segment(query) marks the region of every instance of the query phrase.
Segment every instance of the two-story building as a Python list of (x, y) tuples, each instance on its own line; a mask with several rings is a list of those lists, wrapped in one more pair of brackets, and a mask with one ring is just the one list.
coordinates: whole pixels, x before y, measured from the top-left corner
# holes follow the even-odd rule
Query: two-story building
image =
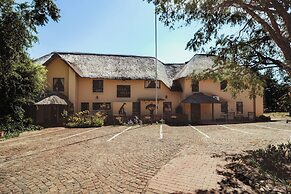
[[(191, 79), (191, 75), (193, 71), (200, 72), (207, 68), (211, 68), (214, 62), (213, 56), (203, 55), (196, 55), (186, 63), (176, 64), (165, 64), (157, 59), (157, 69), (154, 57), (120, 55), (91, 54), (85, 53), (75, 53), (53, 52), (38, 59), (36, 62), (45, 66), (47, 70), (47, 90), (52, 93), (58, 94), (59, 93), (67, 97), (72, 104), (74, 113), (84, 110), (105, 112), (109, 115), (124, 115), (129, 116), (136, 115), (142, 118), (155, 113), (156, 95), (158, 108), (156, 113), (160, 117), (169, 117), (174, 118), (178, 115), (186, 115), (189, 122), (212, 121), (223, 118), (234, 119), (239, 117), (250, 118), (263, 114), (263, 101), (262, 97), (258, 96), (254, 99), (250, 99), (247, 91), (240, 94), (235, 98), (232, 98), (231, 94), (223, 89), (227, 86), (226, 82), (219, 83), (211, 80), (204, 80), (196, 82)], [(155, 80), (157, 74), (157, 83)]]

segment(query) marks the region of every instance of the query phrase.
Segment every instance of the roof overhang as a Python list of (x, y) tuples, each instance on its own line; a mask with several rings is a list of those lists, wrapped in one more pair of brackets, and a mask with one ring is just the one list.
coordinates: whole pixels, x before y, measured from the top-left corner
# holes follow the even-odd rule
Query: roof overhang
[[(156, 99), (154, 98), (140, 98), (137, 100), (142, 101), (156, 101)], [(158, 98), (157, 101), (163, 101), (166, 99)]]

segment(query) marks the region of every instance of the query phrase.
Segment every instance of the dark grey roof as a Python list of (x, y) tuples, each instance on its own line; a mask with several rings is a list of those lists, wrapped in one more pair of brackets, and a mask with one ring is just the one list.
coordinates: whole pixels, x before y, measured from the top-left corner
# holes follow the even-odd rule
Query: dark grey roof
[[(154, 80), (156, 72), (155, 59), (154, 57), (145, 56), (123, 55), (115, 55), (101, 54), (85, 53), (63, 52), (53, 52), (35, 60), (36, 63), (45, 64), (54, 58), (59, 57), (67, 63), (80, 77), (109, 79), (121, 79), (144, 80)], [(208, 55), (195, 55), (188, 63), (165, 64), (158, 60), (157, 59), (158, 80), (162, 81), (167, 87), (171, 88), (174, 80), (189, 76), (195, 69), (195, 72), (200, 72), (205, 69), (210, 68), (213, 64), (213, 57), (209, 57)]]
[(209, 96), (199, 92), (200, 93), (194, 93), (183, 100), (182, 103), (191, 103), (195, 104), (208, 103), (219, 103), (221, 102), (211, 96)]
[(51, 95), (51, 96), (45, 98), (40, 101), (35, 103), (37, 105), (68, 105), (65, 100), (55, 95)]

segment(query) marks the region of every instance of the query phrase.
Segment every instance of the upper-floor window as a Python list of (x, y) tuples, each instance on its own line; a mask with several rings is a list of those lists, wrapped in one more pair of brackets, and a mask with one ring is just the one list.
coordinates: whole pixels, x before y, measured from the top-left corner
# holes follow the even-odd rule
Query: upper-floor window
[(56, 92), (64, 92), (64, 78), (53, 78), (53, 91)]
[(237, 114), (243, 114), (243, 102), (236, 102), (236, 106)]
[(81, 105), (81, 111), (89, 110), (89, 103), (87, 102), (82, 102)]
[(226, 80), (222, 80), (224, 81), (220, 82), (220, 88), (221, 90), (225, 90), (227, 86), (227, 81)]
[(131, 93), (130, 89), (130, 85), (117, 85), (117, 97), (124, 98), (130, 98), (131, 95), (129, 94)]
[(226, 102), (222, 102), (221, 105), (221, 112), (224, 113), (228, 113), (228, 103)]
[[(156, 88), (156, 81), (154, 80), (145, 80), (145, 88)], [(157, 88), (160, 88), (160, 81), (157, 80)]]
[(199, 81), (197, 80), (192, 80), (192, 92), (199, 92)]
[(103, 92), (103, 80), (93, 80), (93, 92)]
[(183, 90), (181, 85), (179, 81), (180, 80), (174, 80), (171, 88), (171, 91), (177, 91), (182, 92)]

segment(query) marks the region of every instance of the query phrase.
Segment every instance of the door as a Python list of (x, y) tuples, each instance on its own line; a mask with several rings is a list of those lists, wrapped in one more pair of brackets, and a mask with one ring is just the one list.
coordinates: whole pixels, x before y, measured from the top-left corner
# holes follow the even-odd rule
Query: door
[(201, 120), (201, 109), (200, 104), (191, 104), (191, 120), (192, 122), (196, 122)]
[(135, 116), (140, 117), (140, 102), (133, 102), (132, 109), (132, 115)]

